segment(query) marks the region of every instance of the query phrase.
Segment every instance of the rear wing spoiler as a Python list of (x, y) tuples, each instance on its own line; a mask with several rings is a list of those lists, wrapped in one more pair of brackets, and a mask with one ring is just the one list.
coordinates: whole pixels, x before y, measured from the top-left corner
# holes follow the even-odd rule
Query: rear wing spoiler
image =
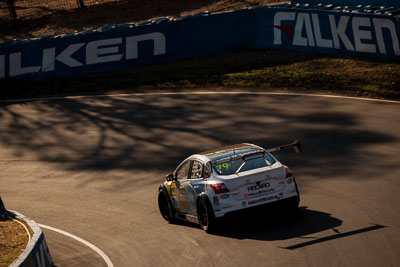
[(265, 149), (265, 152), (273, 152), (282, 150), (290, 148), (294, 148), (294, 149), (296, 153), (301, 153), (301, 149), (300, 140), (296, 139), (293, 143), (276, 147), (267, 149)]
[(292, 148), (294, 149), (296, 153), (301, 153), (301, 147), (300, 142), (298, 139), (293, 142), (293, 143), (280, 146), (266, 149), (262, 149), (255, 151), (250, 152), (248, 153), (236, 154), (236, 155), (224, 158), (214, 161), (212, 161), (213, 164), (225, 162), (229, 161), (234, 159), (243, 158), (246, 156), (262, 153), (262, 154), (266, 152), (273, 152), (282, 150)]

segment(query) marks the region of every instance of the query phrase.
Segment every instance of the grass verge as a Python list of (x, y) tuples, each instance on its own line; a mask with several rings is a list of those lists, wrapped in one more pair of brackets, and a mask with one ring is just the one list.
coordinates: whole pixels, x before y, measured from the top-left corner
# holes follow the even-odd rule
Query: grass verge
[(0, 220), (0, 267), (4, 267), (8, 266), (15, 260), (16, 260), (26, 247), (28, 241), (28, 237), (26, 231), (23, 226), (16, 222), (12, 220)]
[(0, 95), (3, 99), (45, 96), (124, 92), (130, 93), (159, 91), (228, 90), (274, 91), (278, 89), (282, 90), (312, 92), (392, 99), (400, 99), (400, 65), (395, 63), (356, 58), (347, 58), (321, 54), (273, 50), (264, 50), (262, 51), (251, 51), (193, 59), (183, 60), (177, 62), (146, 66), (138, 68), (83, 76), (75, 78), (57, 78), (46, 82), (32, 83), (10, 80), (0, 82)]

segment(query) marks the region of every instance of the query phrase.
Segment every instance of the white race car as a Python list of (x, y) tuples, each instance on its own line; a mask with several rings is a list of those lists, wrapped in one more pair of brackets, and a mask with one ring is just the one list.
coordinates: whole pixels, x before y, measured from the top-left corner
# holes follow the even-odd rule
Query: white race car
[(165, 220), (172, 222), (177, 219), (198, 223), (205, 231), (209, 232), (215, 229), (217, 219), (222, 217), (228, 213), (274, 202), (284, 205), (291, 209), (297, 209), (300, 199), (298, 189), (294, 178), (289, 168), (278, 161), (270, 152), (293, 147), (298, 154), (300, 150), (300, 144), (297, 139), (294, 143), (278, 147), (267, 149), (248, 143), (229, 146), (193, 155), (184, 160), (173, 173), (167, 175), (166, 180), (159, 188), (158, 203), (161, 214)]

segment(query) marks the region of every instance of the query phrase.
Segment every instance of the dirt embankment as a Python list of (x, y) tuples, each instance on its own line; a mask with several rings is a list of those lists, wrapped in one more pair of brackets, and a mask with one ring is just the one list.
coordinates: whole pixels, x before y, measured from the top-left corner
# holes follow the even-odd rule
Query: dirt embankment
[[(245, 51), (228, 55), (221, 55), (148, 66), (105, 73), (95, 74), (72, 78), (57, 78), (41, 83), (27, 83), (14, 80), (0, 81), (0, 99), (42, 96), (87, 94), (102, 92), (133, 92), (199, 90), (224, 90), (228, 89), (265, 91), (282, 90), (309, 92), (317, 92), (396, 99), (400, 99), (400, 64), (373, 60), (311, 53), (304, 53), (289, 51), (267, 50), (263, 51)], [(279, 0), (222, 0), (218, 1), (206, 0), (191, 1), (181, 0), (173, 0), (165, 2), (158, 0), (141, 1), (137, 0), (121, 1), (56, 13), (39, 18), (21, 21), (16, 24), (0, 25), (0, 42), (12, 39), (27, 39), (55, 34), (62, 34), (101, 27), (105, 25), (132, 22), (139, 22), (166, 16), (175, 18), (208, 10), (213, 13), (223, 12), (240, 8), (283, 2)]]
[[(82, 31), (100, 27), (110, 24), (116, 24), (132, 22), (139, 22), (162, 17), (170, 17), (175, 18), (203, 11), (209, 11), (214, 13), (227, 11), (247, 7), (283, 2), (279, 0), (222, 0), (218, 1), (208, 0), (189, 1), (185, 0), (171, 0), (166, 2), (159, 0), (151, 0), (147, 1), (135, 0), (124, 1), (120, 1), (91, 6), (81, 9), (74, 9), (67, 11), (60, 11), (39, 18), (27, 19), (12, 23), (8, 22), (0, 22), (0, 42), (15, 39), (22, 40), (52, 35), (64, 34), (76, 31)], [(50, 0), (49, 2), (56, 2), (59, 0)], [(51, 6), (51, 3), (46, 4)]]

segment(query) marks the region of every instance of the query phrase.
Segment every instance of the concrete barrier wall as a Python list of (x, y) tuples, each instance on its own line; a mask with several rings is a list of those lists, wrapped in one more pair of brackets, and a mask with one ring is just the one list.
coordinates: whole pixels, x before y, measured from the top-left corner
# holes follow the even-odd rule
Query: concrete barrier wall
[(52, 267), (53, 265), (52, 259), (46, 242), (45, 237), (42, 231), (36, 222), (15, 211), (11, 211), (11, 213), (15, 214), (17, 219), (21, 221), (25, 221), (33, 231), (33, 235), (30, 241), (25, 249), (18, 259), (11, 264), (10, 267)]
[(153, 22), (147, 22), (139, 24), (110, 25), (97, 30), (75, 33), (60, 37), (54, 36), (23, 42), (10, 42), (0, 45), (0, 78), (15, 78), (27, 80), (43, 80), (53, 77), (63, 77), (74, 76), (96, 72), (101, 72), (156, 63), (167, 62), (185, 58), (190, 58), (248, 50), (273, 48), (369, 57), (393, 61), (400, 61), (399, 37), (400, 33), (400, 22), (398, 17), (383, 15), (338, 12), (332, 9), (324, 10), (277, 5), (278, 6), (265, 6), (212, 15), (207, 13), (203, 13), (174, 20), (163, 18)]

